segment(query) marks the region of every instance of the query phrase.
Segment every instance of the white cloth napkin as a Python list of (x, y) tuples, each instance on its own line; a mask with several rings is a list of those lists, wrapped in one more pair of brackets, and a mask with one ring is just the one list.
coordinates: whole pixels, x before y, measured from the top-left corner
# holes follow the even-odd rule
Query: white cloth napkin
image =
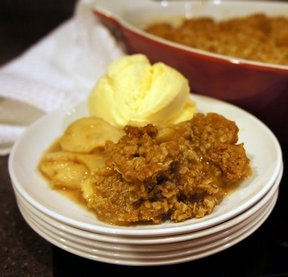
[[(99, 23), (91, 11), (91, 6), (94, 0), (80, 0), (75, 7), (75, 13), (73, 17), (61, 25), (55, 30), (25, 52), (23, 55), (0, 68), (0, 96), (7, 97), (27, 102), (39, 108), (45, 112), (49, 112), (64, 106), (73, 105), (80, 101), (85, 99), (100, 76), (106, 72), (108, 65), (114, 60), (124, 54), (123, 49), (117, 43), (106, 28)], [(6, 124), (0, 124), (0, 155), (7, 155), (11, 149), (11, 144), (16, 141), (27, 127), (18, 126)]]

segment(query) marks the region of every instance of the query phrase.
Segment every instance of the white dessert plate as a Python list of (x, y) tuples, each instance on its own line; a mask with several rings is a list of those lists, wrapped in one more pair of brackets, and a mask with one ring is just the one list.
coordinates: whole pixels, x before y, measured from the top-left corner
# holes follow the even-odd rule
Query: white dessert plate
[[(247, 237), (260, 227), (270, 214), (277, 200), (277, 193), (271, 199), (270, 203), (263, 211), (260, 216), (242, 228), (222, 239), (217, 240), (212, 243), (184, 249), (179, 249), (175, 251), (160, 253), (149, 253), (148, 255), (144, 252), (135, 252), (132, 250), (128, 253), (118, 252), (116, 249), (109, 251), (90, 246), (84, 246), (63, 238), (59, 238), (57, 234), (50, 232), (38, 222), (33, 219), (25, 210), (21, 210), (24, 218), (37, 233), (41, 235), (41, 236), (55, 245), (67, 251), (80, 256), (97, 261), (125, 265), (164, 265), (195, 260), (224, 250), (234, 245)], [(20, 209), (21, 209), (21, 205), (19, 205)]]
[(248, 224), (256, 218), (259, 217), (263, 210), (270, 204), (271, 200), (278, 192), (279, 185), (283, 172), (283, 167), (273, 186), (265, 196), (249, 209), (235, 217), (218, 225), (203, 230), (171, 236), (150, 238), (146, 238), (114, 236), (106, 236), (101, 234), (97, 234), (71, 227), (60, 222), (42, 213), (30, 204), (15, 190), (16, 198), (19, 206), (21, 204), (21, 211), (25, 210), (36, 221), (49, 231), (57, 234), (58, 238), (72, 240), (80, 244), (92, 246), (103, 249), (107, 249), (121, 251), (138, 251), (159, 252), (159, 247), (164, 251), (183, 247), (182, 243), (189, 247), (189, 243), (193, 243), (194, 246), (202, 244), (206, 244), (225, 237)]
[(238, 215), (256, 203), (270, 190), (279, 174), (282, 162), (282, 153), (278, 140), (268, 127), (255, 117), (247, 112), (233, 105), (208, 97), (196, 95), (191, 95), (197, 106), (199, 112), (217, 112), (236, 122), (240, 130), (239, 135), (239, 142), (243, 142), (250, 160), (253, 172), (252, 176), (242, 183), (240, 187), (228, 197), (209, 215), (200, 219), (193, 219), (178, 223), (167, 222), (159, 225), (141, 225), (132, 227), (112, 226), (98, 220), (95, 215), (51, 188), (38, 171), (37, 166), (45, 150), (62, 134), (69, 123), (88, 114), (85, 102), (73, 108), (63, 109), (50, 113), (31, 125), (13, 147), (9, 159), (9, 171), (13, 186), (26, 201), (43, 213), (59, 221), (76, 228), (99, 234), (150, 237), (182, 234), (208, 228), (228, 220)]
[(268, 211), (270, 213), (276, 202), (278, 194), (278, 189), (277, 189), (267, 203), (254, 213), (240, 223), (232, 227), (225, 229), (221, 232), (217, 232), (208, 236), (199, 237), (194, 239), (189, 239), (174, 243), (158, 244), (157, 243), (151, 244), (129, 244), (105, 243), (87, 238), (80, 237), (74, 234), (63, 232), (59, 232), (59, 230), (52, 225), (50, 225), (40, 217), (36, 216), (33, 210), (29, 210), (29, 207), (22, 201), (18, 198), (18, 205), (23, 215), (30, 225), (33, 224), (41, 228), (44, 233), (51, 234), (59, 240), (73, 243), (80, 247), (91, 249), (96, 252), (96, 250), (102, 253), (106, 253), (113, 252), (114, 254), (118, 253), (122, 257), (132, 255), (145, 256), (149, 256), (149, 258), (156, 257), (160, 257), (176, 255), (192, 249), (198, 250), (200, 248), (202, 249), (211, 247), (211, 245), (219, 244), (237, 233), (244, 232), (263, 217), (264, 217)]

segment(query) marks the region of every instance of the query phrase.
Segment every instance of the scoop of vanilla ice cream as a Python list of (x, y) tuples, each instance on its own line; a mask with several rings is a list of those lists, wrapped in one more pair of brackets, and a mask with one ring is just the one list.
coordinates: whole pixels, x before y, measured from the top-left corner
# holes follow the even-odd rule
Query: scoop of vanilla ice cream
[(151, 65), (147, 57), (142, 54), (124, 56), (114, 62), (109, 66), (107, 74), (101, 77), (93, 89), (88, 99), (88, 104), (89, 112), (93, 115), (101, 118), (115, 126), (123, 127), (128, 124), (132, 125), (141, 126), (150, 123), (161, 125), (183, 121), (191, 119), (195, 111), (195, 105), (190, 99), (190, 90), (188, 80), (179, 72), (173, 68), (163, 63), (156, 63)]

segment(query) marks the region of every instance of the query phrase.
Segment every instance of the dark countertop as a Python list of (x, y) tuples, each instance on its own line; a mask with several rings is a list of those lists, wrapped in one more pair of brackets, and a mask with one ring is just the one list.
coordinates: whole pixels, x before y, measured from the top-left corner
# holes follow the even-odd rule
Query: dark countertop
[[(133, 276), (138, 273), (143, 274), (181, 274), (184, 270), (186, 274), (197, 276), (264, 276), (288, 276), (288, 218), (287, 214), (288, 176), (288, 170), (285, 166), (288, 161), (288, 145), (282, 145), (284, 157), (284, 175), (280, 187), (280, 194), (275, 208), (272, 213), (262, 226), (246, 239), (226, 250), (208, 257), (185, 263), (168, 266), (144, 267), (120, 266), (93, 261), (76, 256), (58, 248), (46, 241), (31, 229), (21, 216), (16, 203), (7, 168), (8, 156), (0, 158), (0, 249), (0, 276), (86, 276), (104, 272), (109, 275), (117, 273), (121, 276)], [(72, 15), (75, 1), (71, 0), (61, 1), (43, 0), (39, 1), (25, 0), (25, 5), (19, 1), (3, 0), (0, 4), (0, 36), (5, 38), (5, 43), (0, 45), (0, 64), (4, 64), (20, 54), (31, 45), (46, 34), (64, 20)], [(29, 3), (33, 6), (28, 9)]]

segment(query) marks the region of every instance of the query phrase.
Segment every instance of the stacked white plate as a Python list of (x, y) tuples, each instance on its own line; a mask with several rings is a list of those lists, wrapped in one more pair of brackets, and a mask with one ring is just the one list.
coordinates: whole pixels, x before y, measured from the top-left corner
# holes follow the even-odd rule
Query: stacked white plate
[(236, 122), (240, 130), (239, 135), (239, 142), (243, 142), (251, 163), (253, 174), (246, 180), (209, 215), (200, 219), (193, 219), (178, 223), (167, 222), (159, 225), (143, 225), (128, 227), (108, 225), (98, 220), (95, 215), (50, 187), (37, 170), (38, 163), (43, 153), (55, 139), (63, 133), (67, 125), (77, 118), (88, 115), (84, 103), (76, 107), (54, 112), (40, 119), (27, 130), (13, 148), (9, 160), (9, 170), (19, 209), (27, 222), (38, 234), (53, 244), (74, 254), (94, 260), (110, 263), (126, 265), (165, 265), (195, 260), (224, 250), (234, 245), (247, 237), (263, 224), (274, 208), (278, 195), (279, 184), (281, 180), (283, 171), (282, 152), (278, 141), (272, 132), (259, 120), (245, 111), (234, 106), (221, 101), (202, 96), (192, 95), (197, 105), (199, 112), (217, 112)]

